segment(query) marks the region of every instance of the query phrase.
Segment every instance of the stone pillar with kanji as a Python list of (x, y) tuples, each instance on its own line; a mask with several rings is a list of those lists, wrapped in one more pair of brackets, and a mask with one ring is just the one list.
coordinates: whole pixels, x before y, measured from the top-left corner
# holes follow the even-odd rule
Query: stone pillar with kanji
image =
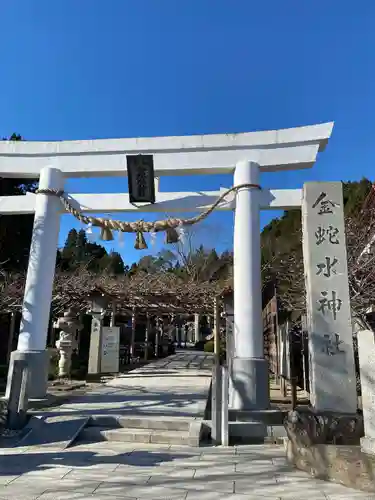
[(317, 411), (329, 411), (354, 414), (357, 409), (357, 398), (351, 312), (349, 290), (342, 187), (342, 182), (309, 182), (304, 185), (302, 207), (303, 237), (303, 249), (305, 272), (307, 325), (308, 333), (309, 355), (310, 396), (312, 407)]

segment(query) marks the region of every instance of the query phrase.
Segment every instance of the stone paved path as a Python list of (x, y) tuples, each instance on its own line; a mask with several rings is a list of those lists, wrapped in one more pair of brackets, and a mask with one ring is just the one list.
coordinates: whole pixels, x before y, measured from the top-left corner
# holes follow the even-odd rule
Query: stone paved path
[(36, 449), (15, 449), (1, 450), (0, 465), (0, 500), (127, 500), (277, 500), (305, 500), (331, 500), (374, 499), (375, 495), (358, 492), (336, 484), (312, 479), (302, 472), (293, 469), (286, 463), (282, 447), (266, 445), (239, 446), (231, 448), (206, 448), (166, 447), (103, 442), (76, 446), (61, 452), (46, 452)]
[(82, 415), (110, 415), (127, 414), (143, 416), (148, 415), (195, 417), (203, 416), (209, 390), (212, 370), (212, 356), (199, 352), (186, 352), (178, 352), (178, 353), (112, 379), (104, 385), (81, 396), (76, 397), (69, 403), (63, 404), (49, 413), (67, 414), (73, 412), (77, 412)]
[[(291, 467), (286, 463), (284, 449), (280, 447), (265, 445), (240, 446), (229, 448), (195, 448), (129, 443), (101, 442), (90, 444), (81, 444), (62, 451), (50, 450), (35, 446), (0, 449), (0, 500), (136, 500), (294, 500), (332, 500), (375, 499), (375, 495), (358, 492), (336, 484), (312, 479), (306, 474)], [(203, 354), (187, 353), (178, 354), (113, 379), (104, 386), (54, 410), (59, 415), (75, 412), (86, 415), (99, 414), (117, 414), (181, 416), (193, 418), (202, 415), (205, 406), (210, 379), (212, 358)]]

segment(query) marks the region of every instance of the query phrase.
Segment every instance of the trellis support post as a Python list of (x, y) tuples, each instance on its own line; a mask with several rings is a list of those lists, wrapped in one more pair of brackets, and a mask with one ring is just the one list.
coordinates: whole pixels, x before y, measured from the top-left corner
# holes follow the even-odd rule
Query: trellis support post
[(145, 336), (145, 346), (144, 357), (144, 361), (147, 361), (148, 359), (148, 350), (149, 342), (150, 324), (150, 318), (149, 313), (146, 313), (146, 317)]
[(156, 320), (155, 340), (155, 351), (154, 353), (156, 358), (159, 358), (159, 350), (160, 332), (160, 326), (159, 317), (157, 317)]
[(199, 313), (195, 313), (194, 318), (194, 342), (197, 343), (200, 341), (200, 317)]
[(130, 356), (132, 360), (135, 354), (135, 346), (136, 326), (136, 310), (137, 309), (133, 308), (131, 320), (131, 330), (130, 349)]
[[(16, 351), (12, 352), (9, 367), (6, 397), (9, 397), (14, 364), (15, 360), (26, 360), (30, 370), (29, 393), (29, 399), (35, 399), (44, 398), (46, 394), (49, 363), (49, 356), (46, 346), (56, 260), (60, 222), (61, 203), (59, 198), (45, 194), (38, 194), (35, 203), (35, 213), (27, 275), (26, 280), (19, 337)], [(40, 173), (39, 189), (49, 189), (64, 190), (64, 178), (62, 172), (57, 168), (43, 167)]]

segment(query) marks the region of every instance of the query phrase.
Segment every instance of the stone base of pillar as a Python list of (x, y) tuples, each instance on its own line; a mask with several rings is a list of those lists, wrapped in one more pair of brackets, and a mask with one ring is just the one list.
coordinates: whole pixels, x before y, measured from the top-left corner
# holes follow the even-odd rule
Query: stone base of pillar
[(25, 360), (29, 366), (30, 372), (30, 378), (28, 386), (28, 399), (45, 399), (47, 392), (48, 373), (50, 358), (48, 350), (36, 351), (16, 351), (11, 352), (8, 375), (6, 393), (6, 398), (9, 398), (11, 383), (13, 372), (13, 365), (15, 360)]
[(269, 408), (269, 377), (268, 364), (267, 360), (258, 358), (234, 358), (232, 364), (232, 369), (230, 385), (230, 409), (239, 410), (261, 410)]
[(375, 439), (370, 437), (365, 436), (360, 438), (360, 443), (362, 452), (373, 456), (375, 455)]

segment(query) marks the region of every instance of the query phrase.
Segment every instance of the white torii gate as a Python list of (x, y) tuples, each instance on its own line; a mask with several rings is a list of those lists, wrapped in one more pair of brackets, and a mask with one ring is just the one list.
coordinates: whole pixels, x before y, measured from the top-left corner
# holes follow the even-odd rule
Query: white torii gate
[[(311, 168), (319, 152), (324, 150), (332, 131), (333, 122), (317, 125), (272, 131), (213, 135), (51, 142), (0, 142), (0, 177), (39, 178), (39, 188), (64, 190), (64, 178), (76, 177), (127, 176), (126, 154), (153, 154), (155, 176), (234, 173), (234, 185), (259, 183), (260, 172)], [(233, 409), (263, 409), (269, 407), (268, 368), (263, 351), (260, 249), (260, 209), (285, 209), (301, 206), (302, 190), (259, 190), (243, 187), (219, 205), (218, 210), (235, 210), (234, 241), (234, 301), (235, 357), (233, 361)], [(20, 332), (17, 350), (12, 353), (8, 382), (8, 389), (14, 360), (27, 358), (31, 368), (30, 398), (42, 398), (46, 392), (48, 362), (46, 344), (60, 218), (63, 208), (58, 198), (44, 194), (29, 195), (0, 197), (0, 214), (18, 214), (35, 213)], [(191, 212), (205, 210), (222, 194), (223, 190), (212, 192), (182, 192), (176, 193), (156, 192), (156, 204), (130, 204), (128, 194), (74, 194), (74, 202), (83, 212)]]

